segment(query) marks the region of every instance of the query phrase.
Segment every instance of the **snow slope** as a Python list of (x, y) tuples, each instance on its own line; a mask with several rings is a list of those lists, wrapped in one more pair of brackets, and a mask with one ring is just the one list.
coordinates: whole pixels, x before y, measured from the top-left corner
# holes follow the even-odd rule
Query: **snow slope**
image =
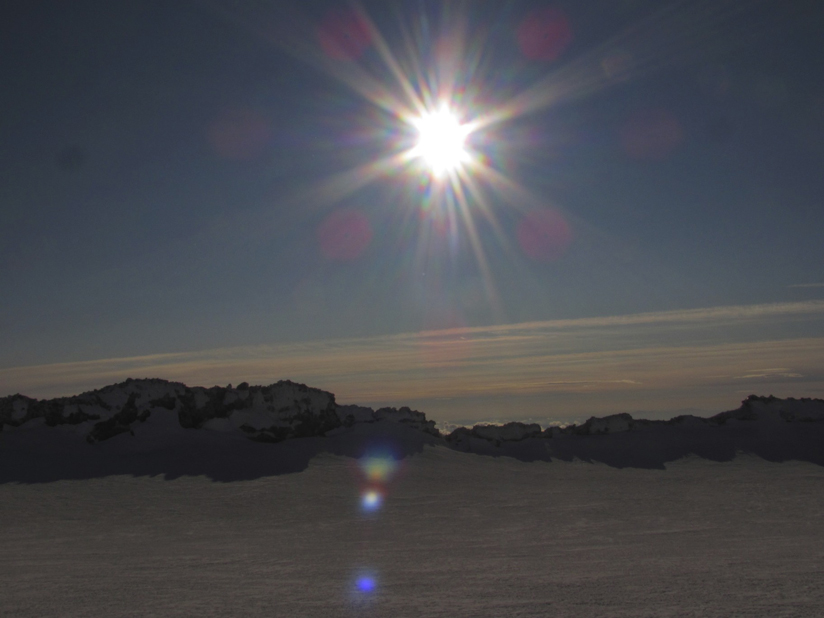
[(199, 389), (157, 380), (131, 381), (75, 397), (43, 403), (17, 396), (0, 400), (0, 616), (28, 617), (225, 616), (468, 616), (685, 617), (689, 616), (808, 617), (824, 615), (824, 435), (822, 401), (750, 397), (737, 409), (708, 419), (686, 417), (654, 422), (618, 415), (563, 428), (514, 423), (463, 428), (442, 437), (419, 411), (338, 406), (331, 394), (288, 382), (261, 387)]
[(156, 379), (130, 380), (74, 397), (40, 401), (17, 395), (0, 399), (0, 482), (19, 481), (30, 482), (124, 474), (177, 476), (205, 474), (216, 480), (231, 481), (305, 470), (311, 458), (323, 452), (357, 455), (365, 442), (382, 433), (391, 437), (397, 457), (420, 451), (425, 444), (440, 444), (459, 451), (496, 456), (508, 456), (527, 461), (580, 460), (606, 463), (615, 467), (663, 468), (665, 464), (694, 454), (714, 461), (729, 461), (743, 451), (771, 461), (801, 460), (824, 465), (824, 400), (749, 396), (738, 409), (707, 418), (682, 416), (666, 421), (637, 420), (626, 414), (590, 419), (580, 426), (546, 427), (516, 422), (460, 428), (443, 437), (423, 414), (405, 407), (374, 410), (358, 405), (339, 406), (331, 393), (287, 381), (265, 386), (192, 387)]
[(163, 616), (440, 617), (470, 616), (575, 617), (688, 617), (809, 618), (824, 615), (824, 490), (824, 468), (804, 462), (775, 464), (745, 456), (723, 464), (695, 458), (668, 465), (665, 470), (621, 469), (579, 462), (527, 462), (462, 453), (437, 445), (404, 459), (389, 484), (381, 511), (366, 513), (361, 507), (362, 474), (351, 458), (326, 454), (314, 458), (304, 472), (219, 484), (204, 477), (159, 478), (121, 476), (49, 483), (0, 485), (0, 615), (18, 618)]

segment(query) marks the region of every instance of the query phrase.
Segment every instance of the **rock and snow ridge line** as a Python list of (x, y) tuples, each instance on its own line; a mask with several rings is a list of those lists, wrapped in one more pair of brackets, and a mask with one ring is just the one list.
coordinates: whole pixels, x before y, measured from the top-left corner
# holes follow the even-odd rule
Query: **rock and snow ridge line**
[(338, 405), (332, 393), (286, 380), (266, 386), (251, 386), (245, 382), (235, 387), (192, 387), (160, 379), (129, 380), (75, 396), (44, 400), (33, 399), (19, 394), (0, 398), (0, 432), (20, 428), (68, 426), (94, 444), (124, 433), (134, 434), (134, 429), (160, 415), (176, 414), (180, 427), (234, 433), (258, 442), (279, 442), (292, 438), (332, 435), (360, 423), (394, 422), (444, 440), (452, 448), (468, 451), (505, 446), (532, 439), (568, 438), (681, 427), (720, 427), (729, 421), (824, 422), (824, 400), (749, 396), (738, 409), (705, 418), (686, 415), (663, 421), (635, 419), (629, 414), (618, 414), (600, 418), (592, 417), (583, 424), (542, 429), (540, 425), (512, 422), (501, 425), (476, 425), (470, 428), (460, 427), (443, 437), (423, 413), (405, 407), (373, 409), (354, 405)]
[(724, 426), (728, 420), (746, 421), (765, 420), (780, 420), (786, 422), (824, 422), (824, 400), (807, 398), (796, 399), (792, 398), (780, 399), (771, 395), (766, 397), (749, 395), (738, 409), (724, 412), (708, 418), (689, 415), (681, 415), (668, 420), (657, 420), (635, 419), (627, 412), (603, 417), (591, 417), (581, 425), (554, 426), (543, 429), (536, 423), (527, 424), (518, 422), (512, 422), (501, 425), (482, 424), (471, 427), (458, 427), (445, 438), (451, 442), (463, 442), (470, 438), (476, 438), (499, 444), (533, 438), (549, 438), (563, 436), (588, 436), (612, 434), (656, 428), (684, 426)]
[(200, 429), (239, 434), (259, 442), (278, 442), (292, 438), (327, 435), (337, 429), (349, 427), (357, 423), (371, 423), (384, 420), (392, 421), (439, 437), (434, 421), (427, 421), (424, 414), (407, 408), (383, 408), (375, 410), (358, 406), (338, 406), (332, 393), (286, 380), (266, 386), (251, 386), (245, 382), (235, 387), (189, 387), (183, 384), (159, 379), (129, 380), (75, 396), (43, 400), (33, 399), (19, 394), (0, 398), (0, 432), (21, 428), (70, 426), (74, 433), (82, 433), (90, 444), (97, 443), (127, 432), (133, 434), (137, 427), (162, 415), (176, 414), (179, 425), (185, 429)]

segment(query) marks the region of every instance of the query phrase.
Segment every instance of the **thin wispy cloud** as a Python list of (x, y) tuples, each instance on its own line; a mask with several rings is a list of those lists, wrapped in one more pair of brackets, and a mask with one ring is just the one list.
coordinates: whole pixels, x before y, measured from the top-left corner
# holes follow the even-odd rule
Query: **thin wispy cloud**
[(824, 288), (824, 283), (808, 283), (804, 284), (795, 284), (787, 286), (789, 288)]
[(801, 378), (805, 377), (803, 374), (795, 372), (790, 368), (772, 368), (768, 369), (757, 369), (745, 375), (737, 376), (734, 378), (740, 380), (763, 379)]
[[(499, 398), (562, 397), (573, 406), (597, 406), (597, 401), (696, 391), (734, 393), (743, 380), (782, 382), (806, 379), (805, 387), (814, 390), (822, 385), (808, 377), (824, 375), (824, 301), (729, 307), (456, 329), (366, 338), (220, 349), (200, 352), (109, 359), (0, 370), (0, 391), (46, 396), (71, 394), (131, 377), (158, 377), (206, 386), (231, 382), (269, 383), (281, 379), (292, 379), (334, 392), (340, 402), (349, 403), (403, 405), (417, 401)], [(693, 404), (681, 402), (678, 408)]]

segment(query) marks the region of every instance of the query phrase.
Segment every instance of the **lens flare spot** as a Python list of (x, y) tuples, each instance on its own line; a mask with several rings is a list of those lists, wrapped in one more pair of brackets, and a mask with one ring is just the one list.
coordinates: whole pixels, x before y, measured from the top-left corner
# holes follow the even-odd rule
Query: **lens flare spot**
[(367, 512), (373, 512), (377, 510), (382, 506), (383, 500), (383, 495), (378, 491), (374, 489), (369, 489), (363, 493), (361, 501), (363, 510)]
[(450, 109), (448, 105), (444, 104), (435, 111), (427, 113), (412, 121), (413, 126), (417, 129), (418, 134), (416, 144), (412, 151), (412, 156), (421, 159), (426, 166), (436, 178), (456, 170), (469, 160), (469, 154), (466, 148), (466, 139), (471, 131), (471, 127), (466, 124), (462, 124), (457, 114)]
[(626, 81), (630, 78), (634, 63), (632, 55), (628, 52), (621, 50), (614, 50), (603, 58), (601, 65), (606, 76), (610, 79), (616, 81)]
[(362, 56), (372, 43), (372, 37), (369, 25), (365, 19), (353, 10), (345, 9), (335, 9), (328, 12), (318, 28), (317, 35), (321, 49), (330, 59), (347, 61), (356, 60)]
[(678, 120), (668, 111), (661, 109), (652, 109), (639, 112), (630, 117), (620, 130), (620, 138), (625, 152), (632, 158), (647, 161), (658, 161), (667, 158), (683, 140), (683, 130)]
[(517, 238), (523, 252), (530, 258), (537, 261), (553, 261), (564, 255), (571, 244), (573, 239), (572, 229), (564, 216), (555, 209), (545, 209), (529, 213), (519, 222), (516, 233)]
[(554, 7), (548, 7), (531, 11), (520, 25), (517, 32), (517, 39), (522, 52), (526, 58), (533, 60), (553, 61), (557, 59), (571, 43), (573, 39), (572, 29), (566, 16), (562, 10)]
[(371, 482), (385, 482), (389, 480), (396, 470), (398, 465), (396, 460), (387, 456), (368, 456), (359, 460), (360, 467), (367, 480)]
[(377, 584), (376, 579), (372, 576), (359, 576), (356, 581), (356, 587), (359, 592), (366, 594), (374, 592), (376, 588)]
[(272, 138), (272, 130), (270, 121), (261, 114), (251, 109), (234, 109), (226, 111), (212, 122), (208, 131), (208, 140), (213, 151), (222, 158), (234, 160), (252, 160), (263, 154), (270, 143)]
[(349, 261), (357, 259), (366, 249), (370, 243), (373, 235), (372, 228), (369, 221), (365, 215), (357, 210), (347, 209), (340, 209), (332, 213), (323, 220), (317, 230), (317, 237), (322, 254), (328, 259), (340, 261)]

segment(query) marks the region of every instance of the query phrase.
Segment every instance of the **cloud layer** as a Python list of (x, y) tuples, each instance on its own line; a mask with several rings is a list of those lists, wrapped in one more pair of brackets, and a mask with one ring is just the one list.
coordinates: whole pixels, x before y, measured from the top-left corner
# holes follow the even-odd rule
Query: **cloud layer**
[(193, 385), (210, 385), (231, 382), (267, 383), (289, 378), (332, 391), (343, 403), (417, 405), (441, 420), (472, 415), (524, 416), (538, 414), (570, 417), (627, 410), (703, 408), (709, 411), (732, 406), (748, 392), (789, 396), (824, 396), (824, 301), (725, 307), (422, 332), (370, 338), (248, 347), (0, 369), (0, 394), (19, 392), (40, 397), (72, 394), (131, 377), (160, 377)]

